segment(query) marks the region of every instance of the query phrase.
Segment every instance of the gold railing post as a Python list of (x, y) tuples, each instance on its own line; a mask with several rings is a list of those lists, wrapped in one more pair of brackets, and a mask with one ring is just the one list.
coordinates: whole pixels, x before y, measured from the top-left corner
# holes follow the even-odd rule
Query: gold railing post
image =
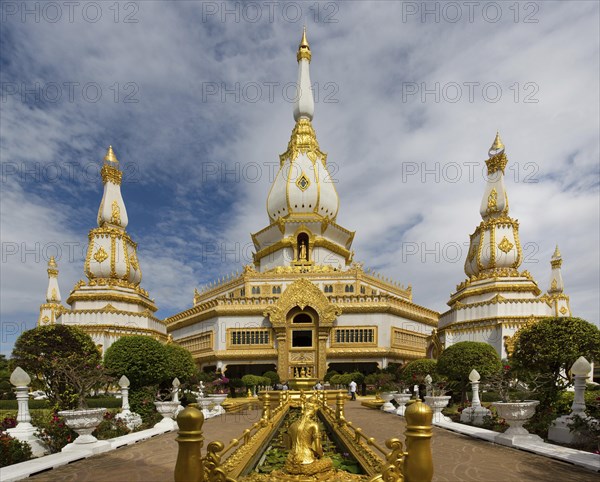
[(409, 404), (405, 412), (405, 417), (407, 426), (405, 432), (407, 453), (404, 464), (404, 474), (406, 482), (431, 482), (433, 475), (433, 463), (431, 447), (432, 427), (432, 412), (431, 408), (420, 400), (414, 402)]
[(344, 410), (345, 396), (343, 392), (339, 392), (336, 396), (336, 422), (341, 423), (344, 418)]
[(204, 482), (204, 470), (201, 450), (203, 445), (204, 438), (202, 432), (202, 426), (204, 422), (204, 417), (202, 411), (197, 408), (196, 404), (191, 404), (181, 411), (177, 417), (177, 421), (179, 428), (178, 435), (176, 439), (178, 443), (178, 452), (174, 475), (175, 482)]
[(269, 393), (268, 392), (264, 394), (263, 403), (263, 413), (262, 415), (268, 422), (271, 418), (271, 414), (270, 401), (271, 397)]

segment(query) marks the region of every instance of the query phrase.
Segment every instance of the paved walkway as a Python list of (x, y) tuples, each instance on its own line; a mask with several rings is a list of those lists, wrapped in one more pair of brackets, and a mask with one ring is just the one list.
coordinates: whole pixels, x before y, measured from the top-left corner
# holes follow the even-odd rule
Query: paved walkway
[[(597, 481), (597, 475), (574, 466), (525, 452), (481, 441), (434, 427), (433, 443), (434, 471), (434, 481), (461, 481), (510, 482), (532, 481), (588, 482)], [(169, 433), (132, 446), (125, 447), (34, 476), (29, 480), (55, 482), (69, 481), (78, 482), (167, 482), (172, 481), (177, 452), (176, 433)], [(346, 418), (382, 443), (388, 438), (395, 437), (403, 438), (404, 418), (361, 407), (359, 402), (347, 402), (346, 407)], [(218, 440), (227, 443), (260, 418), (260, 412), (250, 411), (246, 414), (230, 414), (207, 420), (204, 425), (205, 446), (209, 441)]]

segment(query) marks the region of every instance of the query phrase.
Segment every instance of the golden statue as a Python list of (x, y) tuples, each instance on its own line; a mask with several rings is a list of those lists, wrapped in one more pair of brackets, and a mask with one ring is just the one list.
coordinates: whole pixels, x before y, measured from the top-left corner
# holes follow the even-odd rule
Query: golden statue
[(112, 207), (111, 216), (111, 224), (120, 225), (121, 225), (120, 209), (118, 204), (117, 201), (113, 201), (111, 207)]
[(308, 261), (307, 251), (306, 247), (306, 244), (303, 240), (300, 244), (299, 249), (299, 253), (298, 260), (304, 260)]
[(290, 425), (288, 432), (291, 442), (291, 448), (285, 463), (284, 471), (289, 474), (294, 474), (311, 475), (331, 469), (332, 465), (331, 459), (323, 457), (323, 450), (321, 444), (321, 433), (316, 418), (317, 407), (311, 401), (305, 404), (301, 418)]

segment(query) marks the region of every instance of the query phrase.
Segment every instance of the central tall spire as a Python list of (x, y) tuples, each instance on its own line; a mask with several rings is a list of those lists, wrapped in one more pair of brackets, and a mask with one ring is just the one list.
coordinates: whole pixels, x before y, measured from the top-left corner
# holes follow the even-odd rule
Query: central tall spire
[(251, 236), (255, 246), (254, 265), (262, 271), (285, 267), (304, 269), (318, 265), (329, 265), (329, 269), (338, 269), (350, 265), (352, 258), (351, 246), (354, 233), (336, 224), (339, 202), (334, 180), (327, 168), (327, 154), (321, 151), (312, 122), (314, 111), (314, 101), (310, 77), (309, 67), (312, 56), (305, 28), (296, 55), (298, 66), (297, 95), (294, 106), (295, 123), (286, 151), (279, 156), (280, 166), (267, 197), (267, 209), (270, 225)]
[(314, 112), (314, 100), (311, 85), (309, 64), (312, 56), (306, 34), (306, 27), (304, 27), (302, 39), (297, 51), (298, 68), (297, 93), (294, 111), (294, 119), (297, 121), (303, 118), (305, 119), (312, 120)]

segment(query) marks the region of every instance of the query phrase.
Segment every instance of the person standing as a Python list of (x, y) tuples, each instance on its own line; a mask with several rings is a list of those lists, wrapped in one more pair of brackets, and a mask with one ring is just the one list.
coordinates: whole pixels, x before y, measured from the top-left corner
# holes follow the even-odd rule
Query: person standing
[(356, 395), (357, 385), (355, 381), (353, 380), (352, 380), (349, 385), (349, 389), (351, 397), (351, 400), (356, 400)]

